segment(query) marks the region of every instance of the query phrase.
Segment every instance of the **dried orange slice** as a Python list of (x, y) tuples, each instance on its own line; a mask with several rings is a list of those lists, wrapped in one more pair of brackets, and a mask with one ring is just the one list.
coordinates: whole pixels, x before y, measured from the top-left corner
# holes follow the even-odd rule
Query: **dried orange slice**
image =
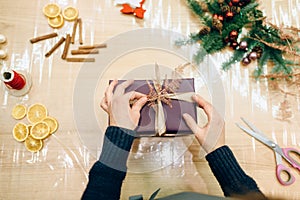
[(50, 134), (54, 133), (57, 129), (58, 127), (58, 123), (56, 119), (52, 117), (49, 116), (45, 118), (44, 117), (43, 122), (44, 122), (49, 126), (50, 130)]
[(30, 135), (31, 133), (31, 131), (32, 125), (27, 125), (27, 126), (29, 133)]
[(69, 21), (73, 21), (73, 20), (77, 19), (79, 13), (77, 8), (70, 6), (66, 8), (65, 8), (62, 13), (63, 17), (67, 20)]
[(53, 28), (59, 28), (64, 24), (64, 20), (61, 14), (59, 14), (59, 15), (53, 18), (48, 18), (48, 24)]
[(33, 138), (38, 139), (42, 139), (46, 138), (49, 134), (50, 133), (50, 129), (47, 123), (43, 122), (39, 122), (35, 124), (34, 124), (31, 129), (30, 131), (32, 132), (30, 134)]
[(18, 123), (14, 126), (13, 131), (13, 136), (17, 141), (22, 142), (28, 137), (29, 133), (28, 126), (27, 128), (26, 124), (22, 123)]
[(20, 105), (17, 105), (13, 108), (12, 113), (12, 117), (15, 119), (19, 120), (25, 117), (26, 115), (26, 107), (24, 105), (18, 104)]
[(45, 5), (43, 9), (43, 11), (44, 15), (48, 17), (49, 18), (54, 18), (58, 16), (60, 14), (61, 10), (61, 9), (57, 4), (53, 3), (48, 3), (50, 4)]
[(47, 110), (45, 106), (41, 104), (35, 104), (33, 105), (28, 108), (27, 117), (27, 118), (30, 123), (34, 124), (43, 120), (47, 115)]
[(42, 149), (43, 145), (43, 141), (38, 139), (33, 138), (30, 134), (26, 139), (24, 143), (25, 143), (25, 146), (27, 150), (32, 152), (36, 152)]

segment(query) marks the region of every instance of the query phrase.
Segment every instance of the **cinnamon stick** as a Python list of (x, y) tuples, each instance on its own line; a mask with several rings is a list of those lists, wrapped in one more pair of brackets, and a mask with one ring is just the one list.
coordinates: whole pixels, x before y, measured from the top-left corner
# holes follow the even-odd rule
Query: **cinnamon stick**
[(63, 37), (48, 51), (45, 55), (45, 57), (49, 57), (65, 40), (65, 38)]
[(79, 49), (77, 50), (72, 50), (71, 53), (72, 55), (85, 54), (98, 54), (99, 52), (99, 50), (91, 49)]
[(71, 40), (71, 38), (70, 34), (67, 34), (64, 48), (63, 53), (61, 57), (62, 59), (66, 59), (70, 44)]
[(82, 33), (82, 19), (80, 18), (78, 18), (79, 30), (79, 42), (81, 46), (83, 44)]
[(78, 19), (77, 19), (74, 21), (72, 35), (71, 39), (71, 43), (74, 44), (75, 40), (76, 31), (78, 22)]
[(66, 58), (66, 61), (69, 62), (95, 62), (95, 58), (81, 58), (77, 57), (79, 58)]
[(35, 43), (40, 41), (52, 38), (58, 36), (58, 34), (56, 33), (51, 33), (49, 34), (44, 35), (40, 36), (39, 36), (35, 38), (30, 39), (31, 44), (32, 43)]
[(93, 44), (95, 45), (81, 46), (80, 45), (79, 49), (89, 49), (102, 48), (106, 48), (107, 46), (107, 44)]

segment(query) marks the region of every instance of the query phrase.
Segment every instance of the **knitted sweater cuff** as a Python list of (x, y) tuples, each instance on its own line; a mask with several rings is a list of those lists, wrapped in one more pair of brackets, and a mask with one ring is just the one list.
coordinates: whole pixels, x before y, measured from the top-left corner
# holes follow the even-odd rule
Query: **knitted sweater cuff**
[(245, 194), (249, 192), (260, 192), (255, 181), (245, 173), (238, 163), (234, 156), (234, 155), (228, 146), (223, 146), (208, 154), (206, 158), (214, 175), (215, 175), (223, 191), (225, 196), (240, 195)]
[(127, 170), (126, 164), (129, 153), (133, 142), (135, 137), (135, 131), (118, 127), (111, 126), (107, 128), (105, 135), (101, 154), (99, 160), (100, 162), (109, 167), (120, 171), (126, 172)]

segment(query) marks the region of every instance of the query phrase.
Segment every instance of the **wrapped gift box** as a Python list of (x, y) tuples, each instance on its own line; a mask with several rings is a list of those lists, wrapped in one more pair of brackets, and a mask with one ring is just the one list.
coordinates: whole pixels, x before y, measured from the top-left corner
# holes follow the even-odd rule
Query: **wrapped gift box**
[[(162, 102), (164, 112), (166, 128), (166, 133), (162, 136), (172, 136), (181, 135), (192, 134), (192, 132), (187, 125), (184, 120), (182, 116), (185, 112), (189, 114), (197, 121), (196, 104), (189, 102), (180, 100), (172, 99), (171, 101), (172, 107)], [(155, 129), (155, 117), (156, 117), (154, 109), (146, 104), (142, 109), (139, 124), (136, 130), (139, 136), (156, 136)], [(128, 87), (124, 92), (135, 91), (145, 94), (148, 94), (150, 90), (146, 80), (135, 80), (133, 84)], [(182, 79), (178, 88), (175, 93), (180, 93), (195, 92), (194, 85), (194, 79), (191, 78), (187, 79)], [(126, 80), (119, 80), (118, 83), (119, 84)], [(154, 82), (148, 81), (152, 84)]]

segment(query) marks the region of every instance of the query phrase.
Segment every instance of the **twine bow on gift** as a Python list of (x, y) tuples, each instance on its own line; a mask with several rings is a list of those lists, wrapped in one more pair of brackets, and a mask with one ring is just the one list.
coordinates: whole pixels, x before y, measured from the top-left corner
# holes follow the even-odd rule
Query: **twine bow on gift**
[(180, 100), (188, 102), (193, 102), (191, 97), (195, 94), (194, 92), (178, 93), (176, 93), (176, 91), (179, 87), (181, 83), (181, 79), (178, 78), (178, 75), (175, 71), (172, 75), (172, 79), (169, 83), (169, 81), (166, 76), (162, 84), (160, 77), (160, 72), (158, 64), (156, 62), (155, 67), (155, 79), (153, 80), (153, 84), (152, 86), (148, 80), (147, 82), (148, 86), (150, 90), (150, 91), (147, 95), (148, 101), (148, 105), (152, 107), (154, 109), (155, 113), (155, 131), (157, 135), (161, 136), (166, 132), (166, 128), (165, 119), (162, 103), (162, 102), (166, 104), (172, 108), (172, 99)]

